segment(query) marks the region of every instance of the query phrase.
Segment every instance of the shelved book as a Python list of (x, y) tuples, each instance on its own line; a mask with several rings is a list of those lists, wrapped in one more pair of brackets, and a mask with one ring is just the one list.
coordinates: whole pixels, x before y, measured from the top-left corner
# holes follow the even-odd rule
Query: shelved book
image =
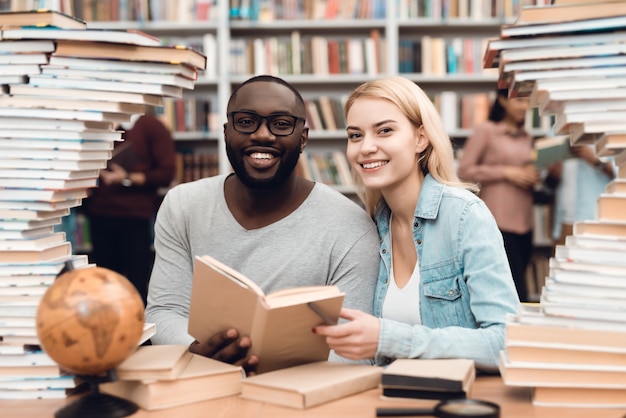
[(207, 255), (195, 257), (191, 300), (189, 318), (189, 334), (199, 341), (206, 341), (209, 337), (230, 327), (236, 327), (242, 334), (249, 335), (254, 342), (249, 353), (258, 355), (261, 360), (257, 368), (259, 374), (282, 368), (318, 361), (327, 360), (330, 350), (323, 337), (312, 333), (311, 329), (315, 326), (326, 323), (337, 323), (345, 294), (335, 286), (321, 286), (292, 288), (266, 294), (251, 280), (240, 273)]

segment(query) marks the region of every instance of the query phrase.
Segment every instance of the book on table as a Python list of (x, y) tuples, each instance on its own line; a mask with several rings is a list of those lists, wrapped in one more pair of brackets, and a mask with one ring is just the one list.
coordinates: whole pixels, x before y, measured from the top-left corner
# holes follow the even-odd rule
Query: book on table
[(521, 8), (514, 23), (516, 25), (520, 25), (536, 23), (558, 23), (570, 21), (578, 21), (611, 17), (626, 15), (626, 3), (620, 2), (600, 2), (596, 1), (592, 2), (571, 4), (543, 5), (532, 6), (528, 5)]
[[(0, 178), (20, 178), (24, 179), (28, 178), (33, 179), (40, 179), (44, 178), (51, 179), (58, 179), (67, 180), (76, 179), (97, 178), (101, 170), (97, 169), (74, 170), (52, 169), (40, 169), (18, 168), (13, 169), (0, 167)], [(44, 217), (54, 217), (50, 214), (45, 214), (44, 212), (40, 212), (37, 216), (41, 218)], [(31, 216), (32, 214), (23, 213), (22, 216)], [(2, 210), (0, 210), (0, 217), (4, 217)], [(6, 212), (6, 216), (11, 216), (11, 213)], [(68, 213), (64, 213), (63, 215), (69, 215), (69, 210)], [(15, 210), (13, 215), (16, 215)]]
[(507, 341), (506, 340), (505, 348), (508, 358), (512, 362), (562, 363), (586, 365), (610, 365), (626, 367), (626, 348), (618, 349), (608, 348), (601, 345), (593, 345), (592, 341), (589, 345), (581, 346), (551, 343), (531, 343), (523, 341)]
[(52, 244), (57, 244), (63, 242), (65, 242), (66, 238), (65, 232), (55, 232), (39, 237), (24, 239), (4, 239), (0, 238), (0, 251), (23, 250), (35, 250), (47, 247)]
[(465, 398), (470, 396), (476, 373), (473, 360), (465, 359), (397, 359), (384, 369), (381, 381), (383, 396), (390, 397), (425, 399), (446, 399)]
[(136, 380), (143, 381), (176, 379), (192, 358), (192, 353), (188, 351), (188, 346), (184, 345), (148, 345), (138, 347), (136, 351), (120, 364), (116, 368), (117, 377), (121, 380)]
[[(98, 182), (98, 177), (96, 176), (91, 178), (77, 179), (71, 179), (23, 178), (15, 178), (11, 179), (5, 178), (0, 178), (0, 187), (9, 187), (29, 189), (51, 189), (66, 190), (84, 188), (93, 188), (97, 186)], [(0, 146), (0, 152), (2, 152), (2, 148)]]
[[(0, 209), (0, 219), (5, 220), (37, 221), (44, 220), (49, 220), (47, 219), (62, 217), (70, 214), (70, 210), (67, 208), (57, 209), (59, 210), (47, 211), (20, 210)], [(5, 170), (0, 169), (0, 176), (3, 176)]]
[(610, 194), (619, 194), (626, 195), (626, 179), (621, 178), (615, 178), (609, 182), (605, 187), (605, 193)]
[(136, 61), (110, 60), (94, 59), (75, 57), (66, 57), (52, 55), (49, 60), (49, 66), (63, 67), (77, 69), (103, 71), (123, 71), (127, 72), (132, 71), (139, 72), (143, 74), (149, 73), (158, 74), (176, 74), (196, 81), (198, 77), (198, 69), (184, 64), (144, 62)]
[(120, 71), (104, 70), (104, 71), (89, 69), (59, 68), (56, 67), (42, 66), (41, 74), (45, 76), (53, 76), (59, 78), (76, 79), (80, 79), (84, 78), (110, 81), (136, 83), (157, 84), (180, 87), (186, 89), (193, 89), (194, 85), (194, 80), (175, 74), (144, 73), (137, 71)]
[(626, 237), (626, 222), (616, 222), (596, 220), (585, 220), (581, 221), (574, 222), (573, 231), (574, 235), (588, 235)]
[[(603, 134), (596, 140), (595, 145), (596, 156), (610, 156), (626, 148), (626, 131), (621, 132), (607, 132)], [(624, 105), (626, 109), (626, 101), (623, 101)]]
[(581, 388), (565, 387), (548, 387), (541, 386), (532, 389), (532, 402), (534, 406), (557, 407), (580, 408), (626, 408), (626, 388), (615, 389), (607, 388), (589, 388), (585, 387)]
[(175, 378), (169, 379), (153, 379), (133, 380), (123, 379), (113, 382), (102, 384), (100, 388), (102, 392), (117, 396), (134, 402), (145, 410), (158, 410), (226, 396), (238, 395), (241, 391), (241, 384), (243, 377), (242, 367), (236, 366), (198, 355), (190, 353), (190, 357), (185, 366)]
[(298, 409), (305, 409), (328, 402), (378, 387), (381, 379), (382, 367), (360, 364), (321, 361), (272, 371), (243, 379), (241, 393), (242, 398), (280, 405)]
[[(24, 96), (35, 98), (35, 101), (42, 97), (49, 98), (56, 98), (66, 100), (72, 99), (87, 100), (92, 100), (141, 104), (156, 106), (163, 106), (163, 97), (158, 95), (117, 91), (101, 90), (89, 90), (89, 97), (85, 97), (85, 91), (81, 89), (75, 89), (70, 87), (50, 86), (49, 87), (28, 85), (9, 85), (8, 87), (10, 92), (13, 97)], [(62, 121), (60, 123), (66, 125), (70, 123), (77, 124), (82, 124), (86, 127), (94, 127), (94, 122), (72, 121), (74, 122)], [(47, 126), (56, 126), (60, 121), (47, 121)], [(99, 126), (103, 129), (112, 129), (112, 124)], [(13, 122), (11, 120), (0, 120), (0, 124)]]
[(28, 26), (33, 27), (54, 27), (66, 29), (87, 29), (87, 22), (56, 10), (36, 9), (37, 10), (15, 11), (7, 11), (0, 13), (0, 28), (4, 29), (8, 28)]
[(142, 31), (129, 29), (125, 30), (97, 29), (89, 28), (88, 30), (80, 29), (59, 29), (25, 27), (27, 28), (14, 28), (2, 29), (1, 36), (3, 41), (11, 40), (32, 39), (67, 40), (90, 41), (95, 41), (148, 46), (157, 46), (161, 45), (161, 41), (157, 38)]
[[(107, 80), (91, 78), (69, 77), (55, 77), (44, 74), (39, 75), (34, 75), (29, 77), (29, 85), (46, 87), (51, 88), (73, 88), (79, 90), (96, 90), (127, 93), (144, 94), (164, 96), (176, 98), (181, 98), (183, 95), (183, 88), (178, 86), (150, 83), (120, 81), (116, 80)], [(128, 118), (122, 120), (108, 119), (114, 121), (127, 122)], [(35, 112), (31, 109), (30, 113)]]
[[(561, 46), (578, 45), (584, 43), (595, 44), (599, 44), (619, 41), (623, 41), (626, 36), (626, 32), (619, 31), (616, 32), (589, 34), (584, 37), (576, 35), (554, 36), (542, 36), (523, 38), (512, 38), (506, 39), (494, 38), (488, 39), (484, 56), (483, 57), (483, 68), (498, 68), (500, 65), (500, 53), (504, 50), (511, 50), (552, 46)], [(529, 62), (527, 64), (536, 65), (540, 65), (545, 61), (549, 61), (544, 58), (537, 63)], [(558, 60), (554, 60), (550, 59), (549, 65), (558, 64)]]
[(259, 373), (316, 361), (327, 360), (330, 350), (323, 336), (314, 334), (311, 330), (314, 326), (330, 322), (337, 323), (345, 294), (336, 286), (299, 287), (280, 290), (267, 295), (251, 280), (235, 270), (209, 256), (195, 256), (188, 331), (197, 341), (206, 341), (210, 337), (229, 328), (235, 328), (243, 335), (249, 335), (252, 342), (250, 354), (258, 355), (260, 360), (257, 369)]
[(626, 218), (626, 200), (626, 194), (613, 194), (603, 193), (597, 198), (596, 209), (596, 215), (597, 219), (602, 220), (626, 222)]
[[(0, 96), (0, 106), (11, 106), (23, 108), (43, 108), (63, 110), (82, 110), (86, 109), (96, 111), (119, 113), (135, 113), (142, 114), (145, 110), (145, 105), (138, 103), (126, 103), (122, 101), (115, 101), (97, 100), (92, 97), (83, 99), (74, 98), (48, 97), (37, 96), (36, 101), (32, 96), (15, 94), (11, 96)], [(82, 132), (107, 133), (112, 137), (116, 132), (109, 129), (95, 130), (85, 129), (80, 131), (73, 130), (76, 132)], [(55, 133), (55, 135), (60, 135), (60, 133)]]
[(519, 25), (513, 24), (505, 24), (500, 27), (500, 38), (506, 38), (545, 35), (558, 35), (573, 34), (585, 31), (588, 33), (593, 33), (608, 32), (622, 29), (626, 24), (626, 16), (614, 16), (610, 17), (584, 20), (547, 23), (535, 23)]
[(528, 386), (537, 387), (541, 386), (564, 387), (605, 388), (626, 389), (626, 367), (622, 366), (608, 365), (571, 364), (562, 362), (557, 363), (525, 362), (514, 362), (509, 360), (504, 349), (500, 354), (499, 370), (505, 384), (513, 386)]
[(61, 56), (70, 56), (86, 58), (118, 59), (122, 60), (139, 61), (148, 61), (174, 63), (182, 63), (201, 70), (205, 70), (207, 58), (201, 53), (187, 46), (144, 46), (85, 41), (59, 40), (54, 55)]
[(28, 249), (6, 249), (0, 250), (0, 263), (30, 263), (50, 261), (62, 257), (70, 256), (72, 254), (71, 243), (67, 241), (57, 242), (36, 248)]

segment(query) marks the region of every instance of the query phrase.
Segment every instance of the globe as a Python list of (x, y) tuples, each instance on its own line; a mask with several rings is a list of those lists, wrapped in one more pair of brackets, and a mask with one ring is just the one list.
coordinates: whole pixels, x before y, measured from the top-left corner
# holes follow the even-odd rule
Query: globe
[(115, 368), (137, 349), (142, 332), (144, 321), (144, 308), (142, 299), (132, 283), (123, 276), (107, 268), (94, 267), (82, 269), (71, 270), (60, 275), (44, 294), (39, 304), (36, 316), (36, 328), (42, 349), (63, 368), (76, 375), (100, 375)]

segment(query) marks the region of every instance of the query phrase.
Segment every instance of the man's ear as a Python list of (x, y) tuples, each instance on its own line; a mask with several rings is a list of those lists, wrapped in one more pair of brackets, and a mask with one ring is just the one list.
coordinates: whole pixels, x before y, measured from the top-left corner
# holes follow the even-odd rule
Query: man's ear
[(307, 145), (308, 139), (309, 128), (307, 127), (306, 126), (303, 130), (300, 140), (300, 153), (302, 153)]

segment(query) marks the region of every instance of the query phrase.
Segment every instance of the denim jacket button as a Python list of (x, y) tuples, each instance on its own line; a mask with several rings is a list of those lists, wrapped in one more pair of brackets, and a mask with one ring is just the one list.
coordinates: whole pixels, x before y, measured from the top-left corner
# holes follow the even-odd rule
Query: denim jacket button
[(415, 242), (419, 245), (423, 244), (422, 243), (422, 240), (419, 239)]
[(381, 253), (382, 252), (384, 254), (388, 253), (387, 252), (386, 249), (382, 249)]
[(453, 296), (455, 292), (453, 291), (455, 290), (450, 290), (449, 293), (450, 296)]

